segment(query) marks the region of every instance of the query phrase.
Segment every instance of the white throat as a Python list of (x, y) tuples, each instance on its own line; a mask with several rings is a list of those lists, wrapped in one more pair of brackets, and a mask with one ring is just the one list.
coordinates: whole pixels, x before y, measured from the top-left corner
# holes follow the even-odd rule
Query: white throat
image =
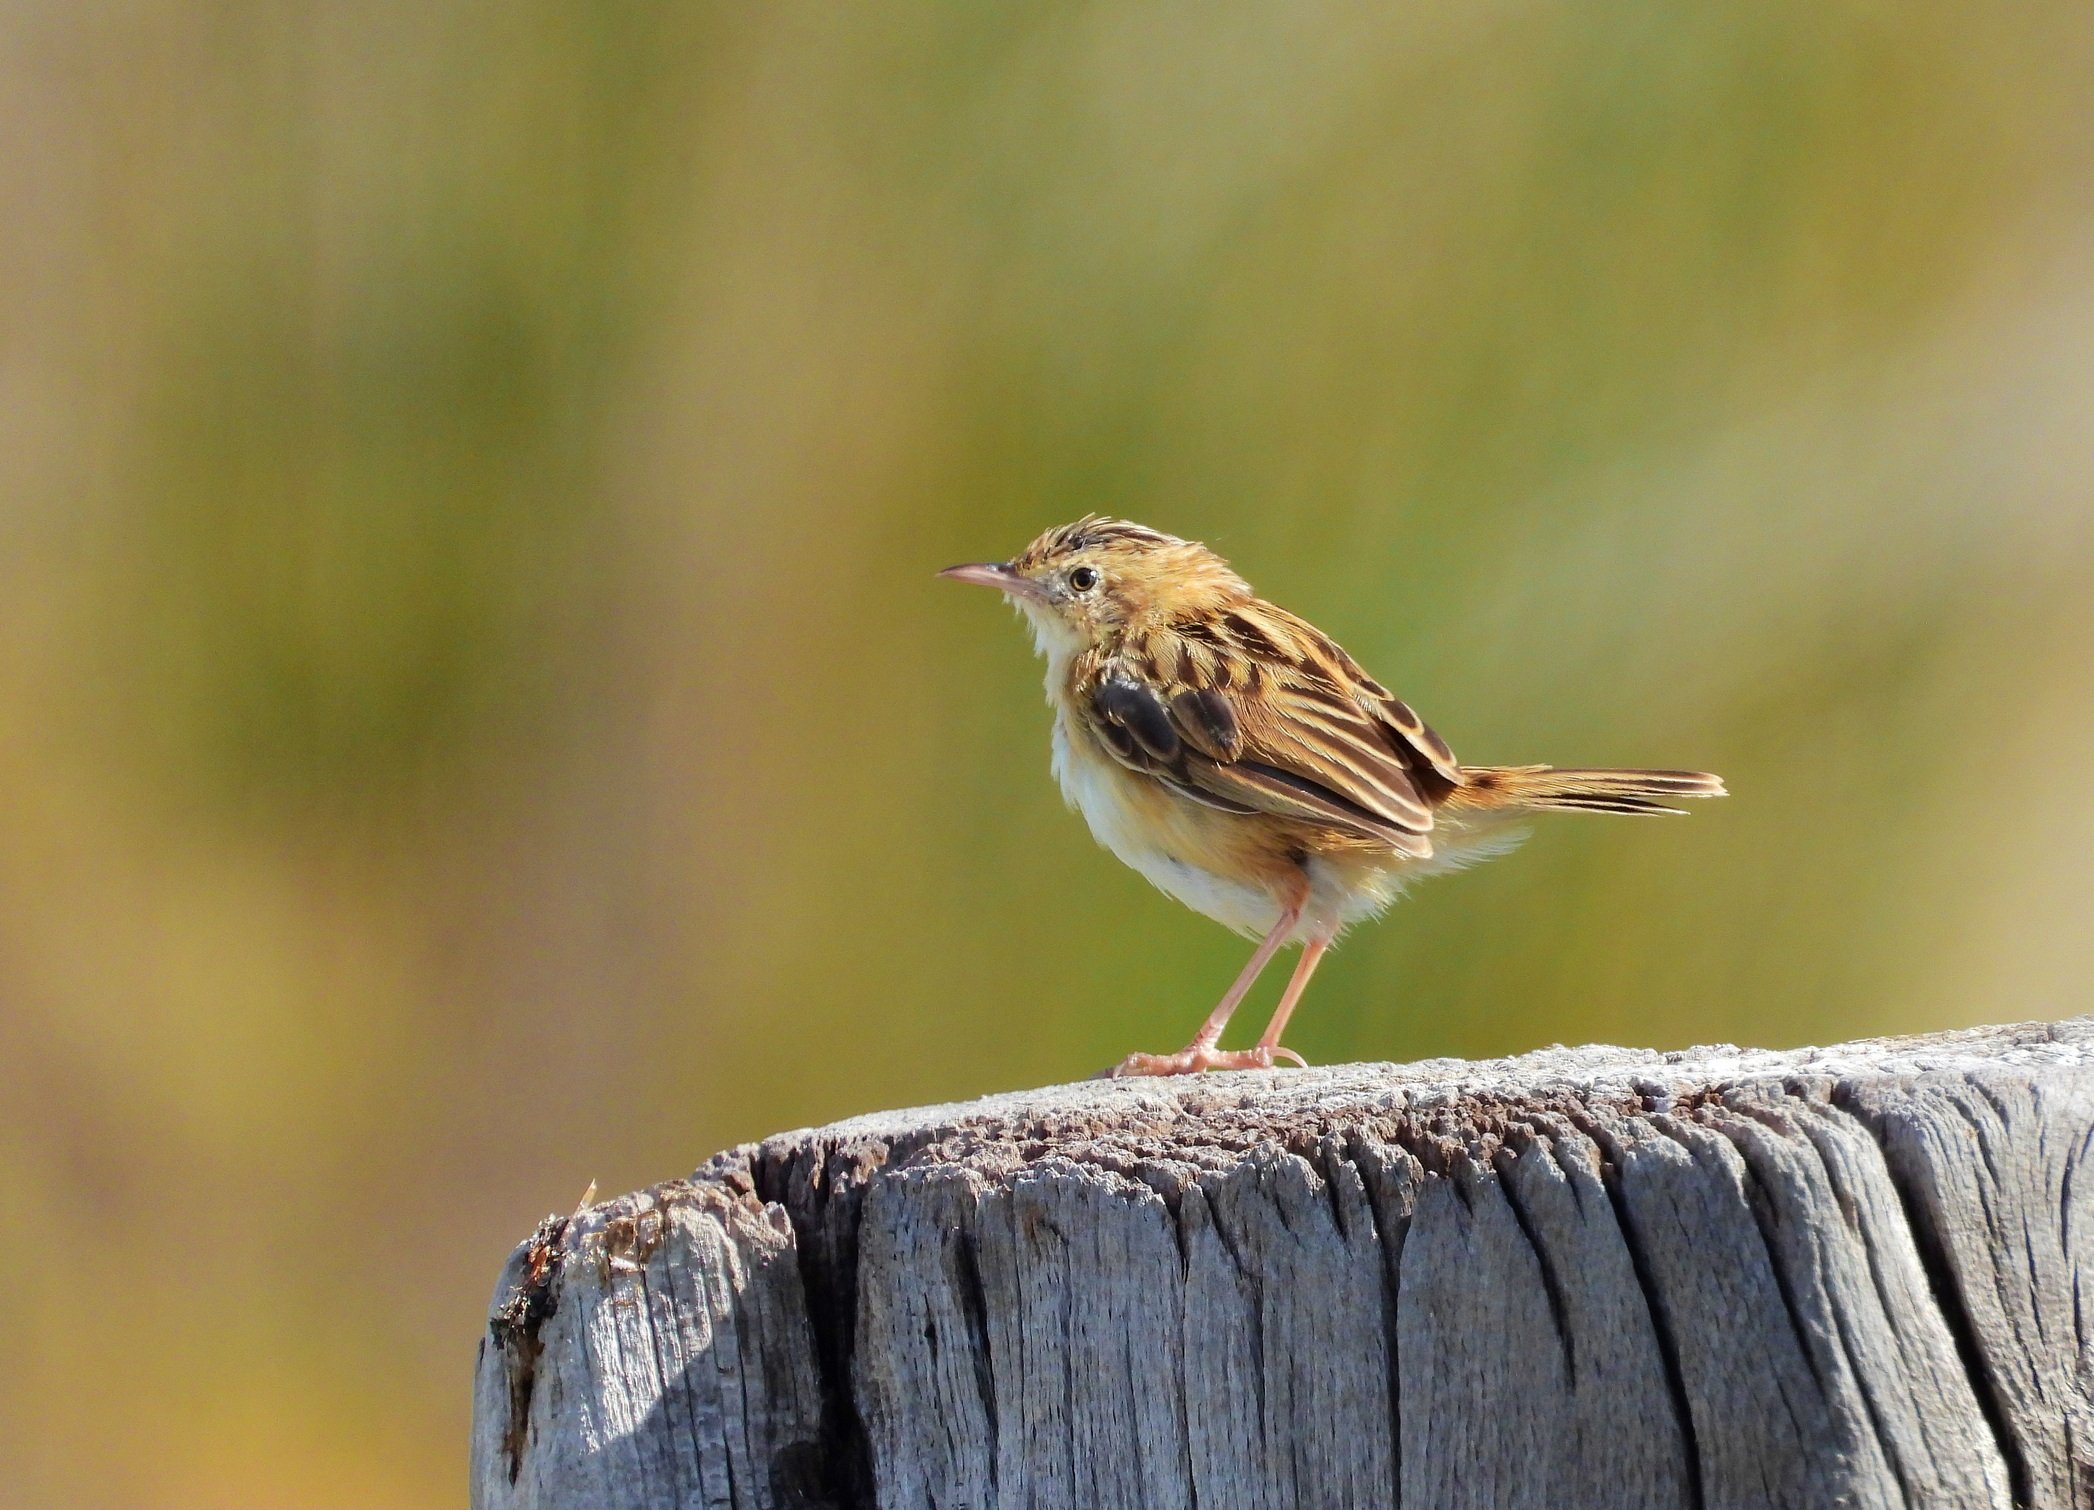
[(1049, 606), (1020, 598), (1010, 599), (1031, 628), (1037, 652), (1047, 661), (1045, 684), (1048, 703), (1058, 706), (1058, 694), (1065, 685), (1071, 663), (1084, 646), (1080, 634)]

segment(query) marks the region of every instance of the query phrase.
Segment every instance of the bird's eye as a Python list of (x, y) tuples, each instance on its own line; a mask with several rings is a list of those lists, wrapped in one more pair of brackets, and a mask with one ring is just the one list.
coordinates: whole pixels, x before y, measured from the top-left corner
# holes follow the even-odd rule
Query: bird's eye
[(1079, 566), (1070, 572), (1067, 580), (1071, 589), (1080, 594), (1089, 592), (1096, 587), (1100, 579), (1100, 573), (1090, 566)]

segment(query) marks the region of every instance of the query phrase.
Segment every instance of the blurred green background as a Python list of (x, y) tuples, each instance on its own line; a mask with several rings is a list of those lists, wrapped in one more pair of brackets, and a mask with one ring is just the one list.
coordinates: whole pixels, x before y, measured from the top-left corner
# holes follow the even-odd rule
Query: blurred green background
[(0, 1301), (0, 1500), (12, 1506), (451, 1506), (462, 1502), (470, 1362), (497, 1266), (543, 1212), (687, 1170), (719, 1145), (850, 1112), (1057, 1080), (1185, 1039), (1246, 952), (1097, 851), (1049, 782), (1038, 669), (1008, 613), (930, 574), (1096, 508), (1210, 541), (1266, 592), (1330, 629), (1473, 760), (1706, 766), (1737, 794), (1681, 823), (1557, 819), (1513, 858), (1421, 889), (1329, 963), (1290, 1037), (1313, 1061), (1507, 1053), (1555, 1041), (1802, 1043), (2077, 1011), (2094, 951), (2094, 15), (2082, 4), (1313, 5), (755, 6), (565, 0), (17, 1), (0, 14), (0, 1187), (15, 1235)]

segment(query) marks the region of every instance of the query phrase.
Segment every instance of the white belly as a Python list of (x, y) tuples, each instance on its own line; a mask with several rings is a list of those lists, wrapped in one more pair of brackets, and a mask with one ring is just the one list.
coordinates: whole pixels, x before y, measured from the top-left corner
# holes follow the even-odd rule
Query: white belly
[(1070, 738), (1058, 717), (1053, 734), (1053, 771), (1068, 803), (1082, 814), (1096, 841), (1166, 894), (1191, 909), (1241, 933), (1261, 937), (1277, 923), (1282, 905), (1265, 889), (1232, 880), (1188, 863), (1170, 852), (1126, 801), (1129, 774)]

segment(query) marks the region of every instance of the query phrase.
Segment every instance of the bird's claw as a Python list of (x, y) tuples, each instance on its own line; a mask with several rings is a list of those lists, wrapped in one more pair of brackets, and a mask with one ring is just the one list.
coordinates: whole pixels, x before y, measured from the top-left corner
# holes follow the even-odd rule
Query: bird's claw
[(1271, 1069), (1277, 1060), (1286, 1060), (1298, 1067), (1307, 1068), (1306, 1061), (1295, 1051), (1284, 1047), (1263, 1045), (1241, 1050), (1221, 1050), (1209, 1046), (1195, 1045), (1173, 1054), (1132, 1053), (1100, 1077), (1109, 1079), (1195, 1074), (1210, 1070)]

